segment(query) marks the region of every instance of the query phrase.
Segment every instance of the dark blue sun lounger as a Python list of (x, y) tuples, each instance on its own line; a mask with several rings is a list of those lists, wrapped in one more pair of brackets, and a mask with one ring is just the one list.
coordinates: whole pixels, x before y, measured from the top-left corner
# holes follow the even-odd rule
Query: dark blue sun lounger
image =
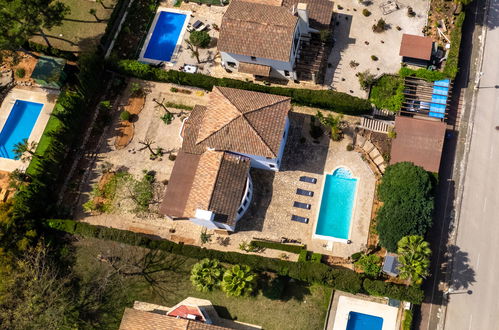
[(314, 192), (312, 191), (306, 190), (299, 188), (297, 188), (296, 194), (304, 196), (312, 197), (314, 194)]
[(300, 181), (314, 184), (318, 181), (316, 180), (318, 179), (310, 177), (306, 176), (301, 176), (299, 180)]
[(293, 205), (294, 207), (310, 210), (311, 206), (311, 204), (304, 203), (295, 201)]
[(298, 216), (296, 215), (292, 215), (291, 219), (292, 221), (296, 221), (302, 223), (308, 224), (309, 218)]

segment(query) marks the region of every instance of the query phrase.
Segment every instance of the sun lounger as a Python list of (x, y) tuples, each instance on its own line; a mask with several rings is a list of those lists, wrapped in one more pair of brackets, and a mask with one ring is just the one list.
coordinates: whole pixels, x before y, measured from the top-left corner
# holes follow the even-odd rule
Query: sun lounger
[(318, 179), (310, 177), (306, 176), (301, 176), (299, 180), (300, 181), (314, 184), (318, 181), (316, 180)]
[(298, 216), (296, 215), (292, 215), (291, 219), (292, 221), (296, 221), (302, 223), (308, 224), (309, 218)]
[(315, 194), (314, 193), (313, 191), (306, 190), (299, 188), (297, 188), (296, 194), (299, 195), (311, 197)]
[(293, 205), (294, 207), (310, 210), (311, 206), (311, 204), (304, 203), (295, 201)]

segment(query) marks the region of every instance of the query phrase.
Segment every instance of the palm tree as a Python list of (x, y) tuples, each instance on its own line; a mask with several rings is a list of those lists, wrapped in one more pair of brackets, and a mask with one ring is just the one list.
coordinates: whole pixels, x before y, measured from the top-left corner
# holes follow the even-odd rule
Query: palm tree
[(330, 130), (330, 134), (331, 138), (333, 141), (337, 141), (341, 140), (341, 136), (342, 132), (341, 125), (343, 117), (343, 115), (339, 115), (333, 116), (335, 115), (330, 114), (326, 117), (319, 111), (318, 110), (316, 117), (321, 123), (323, 125), (329, 128)]
[(32, 159), (32, 157), (35, 157), (35, 151), (37, 147), (37, 143), (33, 141), (32, 141), (28, 143), (28, 139), (24, 139), (23, 141), (15, 144), (14, 147), (13, 151), (15, 155), (16, 160), (20, 159), (24, 162), (28, 161)]
[(235, 265), (225, 271), (222, 282), (221, 286), (223, 291), (226, 292), (227, 296), (247, 296), (253, 293), (256, 285), (256, 275), (252, 272), (250, 267), (246, 265)]
[(17, 189), (21, 186), (29, 182), (30, 182), (31, 178), (27, 173), (21, 170), (17, 169), (10, 173), (9, 174), (9, 187)]
[(221, 280), (222, 274), (222, 266), (220, 265), (218, 260), (205, 258), (199, 262), (194, 265), (191, 271), (190, 279), (192, 283), (198, 291), (205, 292), (212, 291), (214, 288), (219, 286)]
[(398, 247), (397, 251), (399, 255), (399, 276), (403, 279), (407, 279), (414, 284), (421, 284), (423, 279), (429, 275), (430, 258), (432, 252), (428, 242), (426, 242), (422, 236), (412, 235), (403, 237), (398, 243)]

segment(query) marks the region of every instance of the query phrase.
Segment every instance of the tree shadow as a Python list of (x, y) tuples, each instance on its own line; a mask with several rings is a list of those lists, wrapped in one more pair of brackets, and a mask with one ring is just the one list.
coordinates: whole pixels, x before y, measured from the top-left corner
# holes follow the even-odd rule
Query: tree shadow
[(292, 279), (288, 281), (287, 282), (285, 286), (281, 298), (282, 301), (296, 300), (299, 301), (303, 301), (306, 295), (309, 295), (311, 292), (309, 288), (309, 284), (304, 282), (298, 281)]
[(449, 285), (453, 290), (459, 290), (468, 289), (475, 281), (475, 273), (474, 269), (470, 265), (470, 261), (468, 253), (461, 250), (458, 246), (453, 245), (449, 247), (449, 254), (448, 265), (452, 267), (452, 272), (451, 281)]

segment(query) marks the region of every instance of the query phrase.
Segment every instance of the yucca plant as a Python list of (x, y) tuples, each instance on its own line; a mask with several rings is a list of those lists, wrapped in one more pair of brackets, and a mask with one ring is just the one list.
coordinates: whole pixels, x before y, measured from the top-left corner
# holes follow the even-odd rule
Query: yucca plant
[(193, 266), (191, 273), (190, 279), (192, 283), (198, 291), (205, 292), (211, 291), (215, 288), (219, 286), (222, 277), (223, 269), (218, 260), (205, 258), (200, 261)]
[(256, 284), (256, 274), (252, 272), (250, 267), (246, 265), (235, 265), (225, 271), (221, 285), (223, 291), (226, 292), (227, 296), (248, 296), (252, 294), (255, 288)]

